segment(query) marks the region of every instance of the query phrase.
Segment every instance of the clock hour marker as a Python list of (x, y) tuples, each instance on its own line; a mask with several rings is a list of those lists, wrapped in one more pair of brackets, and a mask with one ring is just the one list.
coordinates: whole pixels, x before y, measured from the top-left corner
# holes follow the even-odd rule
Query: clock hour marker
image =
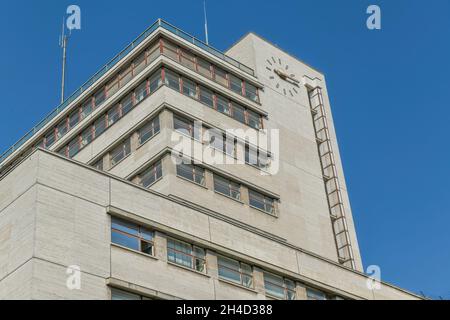
[(267, 61), (272, 67), (272, 62), (271, 61), (267, 59)]
[(287, 95), (286, 89), (283, 89), (284, 95)]
[(281, 59), (277, 59), (279, 60), (279, 64), (282, 65), (282, 63)]
[(277, 63), (274, 57), (272, 57), (273, 62), (276, 64)]
[(293, 97), (294, 96), (291, 90), (289, 90), (290, 95)]
[(272, 71), (272, 69), (268, 67), (265, 68), (269, 71)]
[(276, 87), (277, 89), (281, 86), (279, 85), (281, 84), (277, 83)]
[(274, 76), (270, 76), (271, 81), (272, 80), (276, 78)]
[(288, 70), (289, 70), (289, 65), (286, 65), (285, 69)]
[(298, 93), (298, 92), (294, 87), (293, 90), (297, 95)]

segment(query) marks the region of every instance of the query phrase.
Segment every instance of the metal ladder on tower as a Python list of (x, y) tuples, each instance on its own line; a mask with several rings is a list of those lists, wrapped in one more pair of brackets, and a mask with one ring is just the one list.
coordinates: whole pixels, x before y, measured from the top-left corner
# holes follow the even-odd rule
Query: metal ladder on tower
[(334, 235), (335, 237), (339, 263), (352, 269), (356, 269), (354, 257), (345, 213), (345, 209), (333, 150), (326, 110), (324, 105), (322, 91), (321, 87), (317, 87), (309, 91), (309, 98), (319, 155), (321, 162), (322, 170)]

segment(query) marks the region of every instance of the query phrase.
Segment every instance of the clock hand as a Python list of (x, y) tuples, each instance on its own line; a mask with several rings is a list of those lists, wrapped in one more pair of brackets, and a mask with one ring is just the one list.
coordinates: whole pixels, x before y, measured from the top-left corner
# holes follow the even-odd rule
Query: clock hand
[(275, 69), (274, 71), (278, 76), (284, 80), (289, 80), (298, 84), (301, 82), (299, 81), (293, 77), (287, 74), (281, 70), (279, 69)]

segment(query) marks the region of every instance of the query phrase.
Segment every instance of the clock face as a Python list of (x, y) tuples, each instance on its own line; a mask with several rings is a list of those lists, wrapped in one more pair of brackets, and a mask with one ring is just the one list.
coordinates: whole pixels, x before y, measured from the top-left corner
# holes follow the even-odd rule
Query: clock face
[(288, 97), (293, 98), (299, 94), (300, 81), (298, 81), (295, 74), (291, 72), (289, 65), (284, 63), (281, 58), (277, 58), (272, 56), (266, 60), (266, 69), (270, 72), (269, 79), (273, 81), (275, 88), (281, 93)]

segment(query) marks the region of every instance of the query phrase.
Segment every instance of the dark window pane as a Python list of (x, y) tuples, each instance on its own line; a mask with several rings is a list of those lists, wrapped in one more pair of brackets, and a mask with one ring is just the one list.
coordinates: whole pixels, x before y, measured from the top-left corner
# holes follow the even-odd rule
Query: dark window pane
[(227, 115), (230, 115), (231, 111), (230, 113), (229, 100), (219, 95), (217, 95), (217, 109), (218, 111)]
[(95, 132), (95, 137), (97, 137), (103, 133), (106, 129), (106, 121), (105, 116), (101, 116), (94, 124)]
[(106, 97), (104, 88), (101, 89), (101, 90), (94, 95), (95, 102), (95, 106), (97, 107), (99, 106), (105, 101)]
[(183, 94), (185, 95), (196, 99), (197, 97), (196, 87), (195, 83), (187, 79), (183, 78)]
[(232, 103), (232, 114), (233, 118), (242, 123), (245, 123), (245, 109), (242, 107), (234, 103)]
[(161, 74), (161, 70), (158, 71), (158, 72), (153, 75), (152, 76), (150, 79), (150, 92), (152, 93), (156, 91), (162, 84)]
[(112, 125), (120, 119), (120, 105), (115, 105), (117, 106), (111, 107), (113, 108), (108, 111), (108, 126), (110, 126)]
[(138, 238), (137, 238), (120, 233), (114, 230), (112, 230), (112, 243), (113, 243), (135, 250), (139, 250), (139, 242)]
[(147, 96), (147, 81), (145, 81), (139, 86), (138, 87), (135, 92), (136, 103), (138, 103), (144, 100)]
[(90, 100), (86, 101), (81, 110), (81, 118), (84, 119), (89, 115), (91, 114), (93, 109), (92, 106), (92, 99), (88, 99)]
[(182, 164), (178, 165), (177, 166), (177, 174), (182, 177), (192, 181), (194, 180), (194, 170), (192, 165)]
[(165, 73), (165, 84), (171, 88), (176, 90), (179, 91), (180, 89), (179, 80), (179, 76), (176, 74), (168, 70), (166, 70)]
[(153, 246), (152, 244), (145, 241), (141, 241), (141, 252), (151, 255), (153, 254)]
[(119, 230), (123, 232), (131, 234), (135, 236), (138, 236), (139, 234), (139, 226), (133, 223), (119, 219), (115, 218), (112, 218), (112, 228), (115, 229)]
[(213, 92), (203, 87), (201, 87), (200, 90), (200, 101), (208, 106), (213, 108), (214, 107)]
[(128, 96), (121, 101), (122, 109), (122, 116), (126, 115), (133, 107), (133, 105), (132, 94), (129, 94)]
[(245, 83), (245, 89), (246, 97), (256, 102), (258, 102), (257, 88), (254, 86), (248, 83)]
[(69, 120), (69, 126), (70, 128), (74, 128), (79, 122), (80, 121), (79, 114), (79, 110), (77, 109), (70, 115)]
[(256, 113), (249, 110), (248, 111), (248, 125), (253, 128), (258, 129), (260, 129), (261, 126), (260, 123), (261, 116)]
[(242, 95), (242, 80), (232, 75), (229, 75), (230, 79), (230, 89), (235, 92)]

